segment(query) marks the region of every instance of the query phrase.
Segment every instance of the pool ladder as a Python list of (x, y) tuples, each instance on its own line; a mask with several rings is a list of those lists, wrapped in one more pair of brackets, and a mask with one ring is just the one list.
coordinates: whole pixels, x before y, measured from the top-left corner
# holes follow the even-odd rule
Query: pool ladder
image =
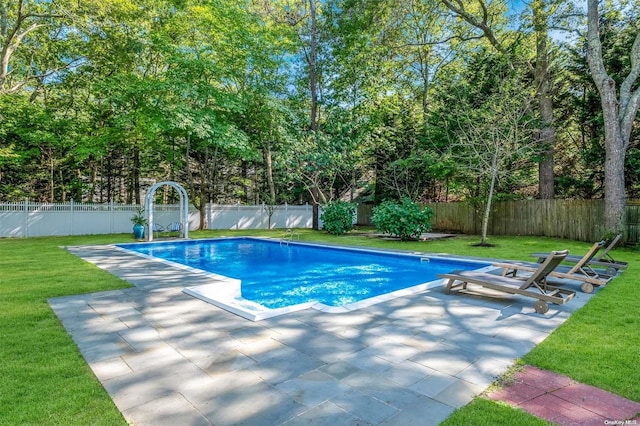
[(293, 239), (295, 236), (299, 241), (300, 237), (298, 233), (297, 233), (292, 229), (286, 229), (286, 230), (283, 236), (280, 240), (280, 245), (284, 244), (289, 245), (289, 244)]

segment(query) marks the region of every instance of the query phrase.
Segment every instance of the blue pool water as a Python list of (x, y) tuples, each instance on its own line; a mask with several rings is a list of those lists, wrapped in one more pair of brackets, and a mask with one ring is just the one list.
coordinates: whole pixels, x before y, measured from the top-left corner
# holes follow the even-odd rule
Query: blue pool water
[(485, 263), (439, 258), (429, 258), (427, 262), (421, 256), (339, 248), (292, 243), (288, 244), (251, 238), (233, 238), (229, 239), (197, 240), (158, 243), (124, 244), (118, 246), (128, 250), (241, 280), (242, 297), (272, 309), (315, 301), (331, 306), (340, 306), (412, 286), (436, 280), (439, 273), (445, 273), (457, 269), (477, 269), (490, 265)]

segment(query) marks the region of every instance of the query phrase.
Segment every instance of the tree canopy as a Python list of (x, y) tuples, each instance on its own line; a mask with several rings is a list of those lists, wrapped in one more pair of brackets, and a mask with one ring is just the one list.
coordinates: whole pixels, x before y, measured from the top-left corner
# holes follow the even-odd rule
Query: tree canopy
[[(482, 202), (492, 198), (606, 198), (611, 205), (640, 196), (640, 127), (638, 123), (640, 48), (639, 5), (633, 0), (621, 0), (598, 7), (594, 0), (583, 10), (567, 0), (536, 0), (515, 9), (505, 0), (393, 0), (250, 0), (231, 2), (215, 0), (147, 0), (57, 1), (0, 0), (0, 200), (140, 202), (142, 192), (154, 182), (168, 179), (183, 182), (197, 208), (209, 203), (324, 203), (336, 199), (378, 203), (388, 200), (466, 200)], [(500, 173), (480, 173), (486, 157), (468, 154), (484, 145), (484, 154), (500, 152)], [(172, 191), (157, 193), (161, 201), (174, 201)], [(612, 113), (606, 106), (613, 98), (621, 107)], [(606, 225), (612, 229), (621, 226), (619, 216)]]

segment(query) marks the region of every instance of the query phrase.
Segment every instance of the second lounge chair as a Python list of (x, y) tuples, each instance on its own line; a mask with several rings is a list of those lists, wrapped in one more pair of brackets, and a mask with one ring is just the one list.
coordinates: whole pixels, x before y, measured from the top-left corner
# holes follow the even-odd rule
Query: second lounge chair
[[(587, 261), (587, 265), (594, 268), (605, 268), (608, 275), (616, 275), (618, 271), (624, 270), (628, 266), (627, 262), (617, 261), (613, 258), (609, 252), (615, 247), (622, 237), (622, 234), (618, 234), (605, 248), (596, 252), (591, 260)], [(568, 255), (565, 260), (565, 262), (572, 263), (577, 263), (583, 260), (583, 256), (572, 255)], [(547, 254), (545, 253), (535, 253), (531, 255), (538, 258), (538, 262), (542, 262)]]
[[(594, 244), (588, 252), (573, 266), (565, 265), (557, 265), (548, 275), (556, 278), (574, 280), (582, 282), (581, 290), (586, 293), (592, 293), (595, 286), (604, 286), (614, 277), (601, 271), (598, 271), (590, 267), (588, 263), (594, 256), (597, 251), (604, 245), (604, 240)], [(510, 276), (515, 278), (519, 271), (534, 272), (539, 265), (531, 262), (507, 262), (505, 263), (496, 263), (493, 265), (503, 268), (502, 276)]]

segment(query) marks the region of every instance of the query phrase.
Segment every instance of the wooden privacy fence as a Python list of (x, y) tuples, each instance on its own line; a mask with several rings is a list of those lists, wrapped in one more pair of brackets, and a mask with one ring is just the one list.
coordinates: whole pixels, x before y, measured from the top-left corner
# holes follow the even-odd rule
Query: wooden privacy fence
[[(604, 227), (604, 200), (526, 200), (497, 202), (493, 204), (488, 229), (488, 235), (531, 235), (555, 237), (583, 241), (595, 241), (603, 237)], [(435, 212), (431, 223), (435, 230), (469, 234), (481, 234), (482, 225), (483, 207), (475, 207), (469, 203), (456, 202), (452, 203), (430, 203), (424, 204)], [(627, 240), (631, 243), (637, 243), (640, 236), (640, 205), (631, 204), (627, 205)], [(372, 225), (371, 218), (373, 206), (361, 204), (358, 208), (358, 225)]]
[(627, 244), (640, 244), (640, 202), (635, 201), (627, 205), (626, 213), (627, 231)]

